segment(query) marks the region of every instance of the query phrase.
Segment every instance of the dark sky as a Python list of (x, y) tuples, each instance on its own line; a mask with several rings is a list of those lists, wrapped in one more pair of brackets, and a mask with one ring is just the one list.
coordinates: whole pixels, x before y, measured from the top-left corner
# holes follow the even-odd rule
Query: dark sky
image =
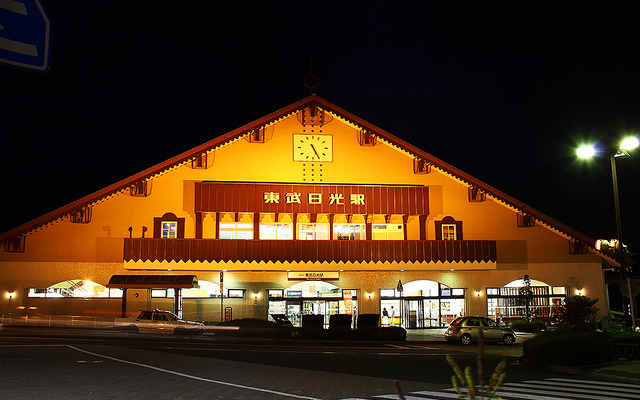
[[(611, 172), (608, 157), (582, 164), (574, 158), (574, 147), (582, 141), (597, 140), (615, 145), (625, 133), (640, 133), (640, 37), (636, 15), (626, 9), (544, 7), (539, 3), (499, 3), (494, 9), (469, 3), (371, 1), (367, 2), (264, 2), (227, 5), (222, 2), (103, 2), (42, 0), (52, 24), (50, 71), (39, 73), (0, 66), (0, 164), (2, 175), (0, 231), (8, 230), (301, 99), (310, 94), (303, 84), (313, 56), (313, 71), (320, 81), (316, 94), (593, 238), (613, 238), (615, 233)], [(624, 240), (633, 252), (640, 247), (638, 196), (640, 151), (633, 158), (618, 161)]]

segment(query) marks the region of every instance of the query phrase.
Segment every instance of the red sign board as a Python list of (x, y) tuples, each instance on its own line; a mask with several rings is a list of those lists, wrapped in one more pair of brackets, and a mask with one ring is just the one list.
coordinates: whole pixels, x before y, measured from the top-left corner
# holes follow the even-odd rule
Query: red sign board
[(380, 186), (269, 184), (217, 182), (198, 182), (195, 186), (195, 212), (235, 212), (300, 213), (365, 214), (390, 214), (425, 215), (429, 214), (428, 197), (428, 186)]

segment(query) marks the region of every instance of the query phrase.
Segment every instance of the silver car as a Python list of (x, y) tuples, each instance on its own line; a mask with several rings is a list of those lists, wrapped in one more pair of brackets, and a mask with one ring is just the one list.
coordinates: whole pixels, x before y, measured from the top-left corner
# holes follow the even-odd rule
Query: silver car
[(463, 317), (459, 317), (453, 320), (444, 334), (444, 338), (450, 342), (460, 343), (467, 345), (474, 341), (478, 340), (481, 331), (483, 332), (484, 342), (502, 342), (507, 345), (515, 344), (516, 336), (514, 331), (510, 328), (498, 325), (494, 320), (485, 317), (475, 316), (467, 316)]
[(202, 334), (204, 331), (204, 325), (201, 323), (182, 320), (172, 313), (167, 311), (157, 310), (151, 311), (138, 311), (125, 318), (116, 318), (114, 321), (114, 328), (116, 329), (144, 333), (187, 334)]

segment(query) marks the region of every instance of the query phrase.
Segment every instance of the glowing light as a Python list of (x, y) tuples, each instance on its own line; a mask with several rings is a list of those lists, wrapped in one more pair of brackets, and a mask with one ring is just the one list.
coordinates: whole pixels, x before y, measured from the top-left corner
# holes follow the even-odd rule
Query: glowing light
[(480, 297), (481, 293), (481, 291), (476, 291), (475, 293), (477, 297)]
[(595, 149), (594, 145), (586, 145), (579, 147), (576, 151), (576, 155), (580, 158), (590, 158), (594, 156), (596, 152)]
[(636, 148), (640, 146), (640, 143), (637, 137), (630, 137), (625, 139), (622, 143), (620, 147), (621, 150), (630, 150)]

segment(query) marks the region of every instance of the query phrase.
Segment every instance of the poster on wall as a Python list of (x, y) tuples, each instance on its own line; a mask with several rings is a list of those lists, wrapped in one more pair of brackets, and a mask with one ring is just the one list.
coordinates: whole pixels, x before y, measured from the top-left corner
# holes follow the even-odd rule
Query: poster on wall
[(353, 313), (353, 303), (352, 299), (353, 299), (351, 290), (343, 290), (343, 297), (345, 310), (345, 314), (352, 315)]

